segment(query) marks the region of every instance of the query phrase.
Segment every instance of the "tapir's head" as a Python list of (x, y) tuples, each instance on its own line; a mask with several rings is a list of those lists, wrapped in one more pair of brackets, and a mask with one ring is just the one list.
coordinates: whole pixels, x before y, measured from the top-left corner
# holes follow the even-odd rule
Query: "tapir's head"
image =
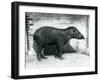
[(72, 38), (79, 39), (85, 39), (85, 37), (81, 34), (77, 28), (73, 27), (70, 27), (66, 29), (70, 31), (69, 32)]

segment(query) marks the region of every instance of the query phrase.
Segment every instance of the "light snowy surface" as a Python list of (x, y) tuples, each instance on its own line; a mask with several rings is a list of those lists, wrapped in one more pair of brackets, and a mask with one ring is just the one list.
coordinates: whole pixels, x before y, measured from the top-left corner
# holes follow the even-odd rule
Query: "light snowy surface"
[(30, 69), (41, 68), (53, 68), (58, 67), (56, 68), (61, 67), (76, 67), (89, 66), (90, 62), (89, 64), (89, 60), (90, 60), (88, 55), (83, 54), (79, 53), (66, 53), (63, 55), (64, 59), (62, 60), (56, 58), (52, 55), (50, 56), (46, 56), (49, 58), (47, 59), (43, 59), (40, 61), (37, 60), (36, 55), (26, 55), (26, 69)]

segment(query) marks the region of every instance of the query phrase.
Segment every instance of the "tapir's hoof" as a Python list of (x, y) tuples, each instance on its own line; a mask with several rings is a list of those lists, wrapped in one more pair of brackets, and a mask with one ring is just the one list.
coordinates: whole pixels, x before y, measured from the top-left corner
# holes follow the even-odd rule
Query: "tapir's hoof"
[(61, 56), (61, 57), (58, 58), (61, 60), (63, 60), (65, 58)]
[(55, 58), (59, 58), (56, 56), (55, 54)]
[(47, 57), (43, 57), (43, 59), (49, 59)]
[(40, 61), (43, 60), (41, 58), (37, 58), (39, 62)]

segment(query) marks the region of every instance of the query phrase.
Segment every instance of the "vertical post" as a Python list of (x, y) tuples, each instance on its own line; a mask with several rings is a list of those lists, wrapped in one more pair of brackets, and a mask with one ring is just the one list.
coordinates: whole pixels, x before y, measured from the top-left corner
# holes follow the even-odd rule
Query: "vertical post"
[[(30, 34), (29, 29), (30, 31), (30, 26), (33, 26), (33, 22), (32, 24), (33, 19), (31, 15), (32, 14), (27, 14), (26, 12), (25, 20), (26, 32), (26, 45), (27, 55), (29, 50), (30, 52)], [(31, 22), (30, 23), (30, 21), (31, 21)]]
[(26, 41), (27, 47), (26, 45), (27, 49), (25, 50), (29, 51), (29, 34), (28, 29), (29, 31), (28, 20), (28, 15), (26, 13), (25, 20), (26, 32)]
[(79, 49), (78, 45), (79, 45), (78, 41), (76, 41), (76, 52), (79, 52)]
[(89, 16), (86, 16), (86, 31), (87, 35), (86, 40), (86, 46), (88, 49), (89, 45), (89, 39), (88, 41), (89, 37)]

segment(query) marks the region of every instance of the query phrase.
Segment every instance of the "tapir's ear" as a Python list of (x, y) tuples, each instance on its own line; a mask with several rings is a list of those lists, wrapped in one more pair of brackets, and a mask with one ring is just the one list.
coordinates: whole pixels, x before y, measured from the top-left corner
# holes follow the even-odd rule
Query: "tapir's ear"
[(74, 33), (76, 29), (73, 29), (73, 33)]

